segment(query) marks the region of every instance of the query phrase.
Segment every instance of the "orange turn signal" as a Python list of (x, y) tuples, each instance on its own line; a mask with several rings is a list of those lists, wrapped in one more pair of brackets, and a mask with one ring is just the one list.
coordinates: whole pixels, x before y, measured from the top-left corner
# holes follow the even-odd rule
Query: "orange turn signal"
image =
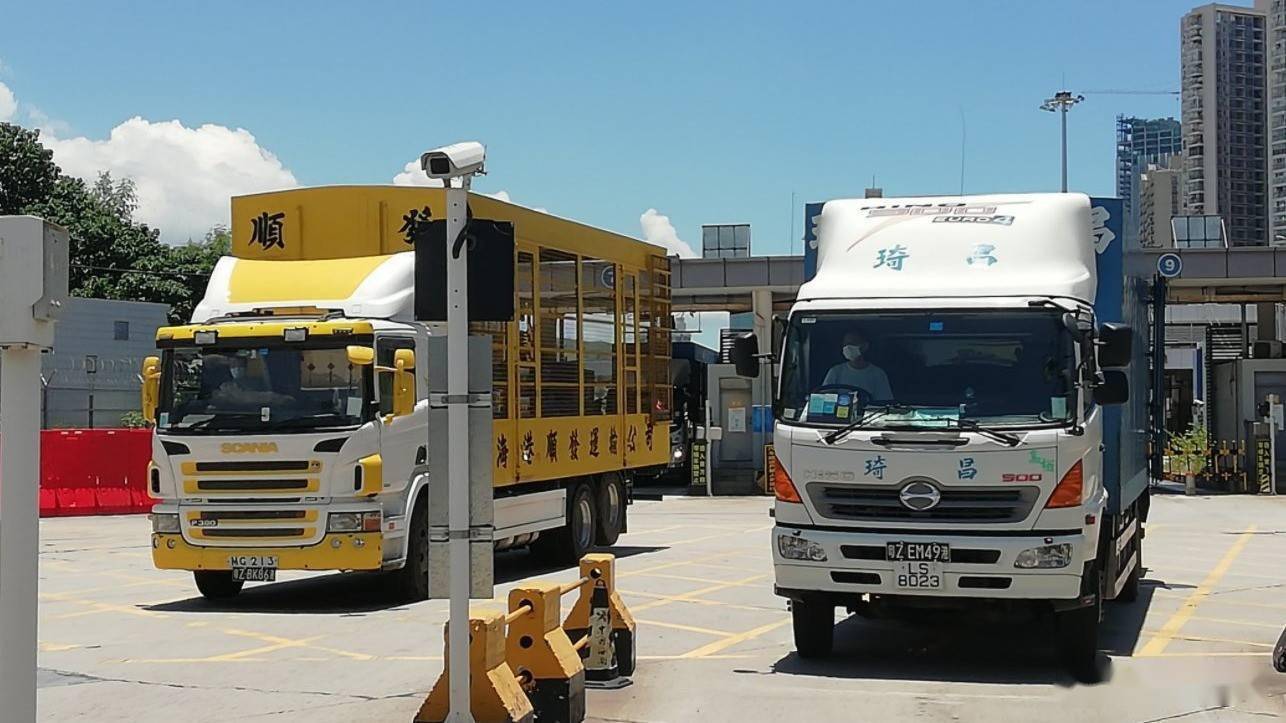
[(1083, 472), (1082, 463), (1079, 459), (1064, 475), (1053, 491), (1045, 507), (1048, 509), (1053, 508), (1063, 508), (1079, 506), (1083, 500)]
[(778, 501), (798, 503), (802, 503), (802, 500), (793, 482), (779, 460), (773, 467), (773, 477), (772, 481), (775, 497)]

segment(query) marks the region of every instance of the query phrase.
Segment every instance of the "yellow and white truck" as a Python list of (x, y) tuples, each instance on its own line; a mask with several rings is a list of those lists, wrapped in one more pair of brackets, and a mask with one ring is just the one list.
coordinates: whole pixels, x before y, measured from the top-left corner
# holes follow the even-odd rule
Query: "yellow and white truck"
[[(144, 361), (143, 407), (156, 426), (148, 486), (154, 498), (152, 544), (156, 567), (192, 571), (202, 595), (216, 599), (237, 595), (246, 581), (273, 580), (278, 570), (398, 570), (407, 595), (427, 595), (428, 374), (428, 338), (443, 325), (415, 321), (413, 232), (445, 206), (442, 189), (340, 186), (257, 194), (232, 199), (233, 255), (219, 260), (190, 324), (157, 331), (159, 354)], [(660, 247), (480, 195), (469, 195), (473, 217), (514, 224), (514, 320), (471, 323), (471, 331), (492, 338), (494, 524), (498, 549), (532, 543), (564, 558), (578, 557), (595, 544), (612, 545), (625, 528), (632, 475), (667, 464), (671, 397), (668, 374), (671, 326), (668, 260)]]

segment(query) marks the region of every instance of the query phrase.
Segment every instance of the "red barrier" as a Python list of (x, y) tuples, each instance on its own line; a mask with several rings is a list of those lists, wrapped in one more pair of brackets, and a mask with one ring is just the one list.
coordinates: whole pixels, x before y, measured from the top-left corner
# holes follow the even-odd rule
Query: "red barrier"
[(43, 430), (41, 436), (41, 472), (40, 513), (42, 517), (55, 516), (123, 514), (149, 512), (153, 502), (147, 494), (147, 468), (151, 455), (151, 431), (144, 429), (72, 429), (68, 430)]

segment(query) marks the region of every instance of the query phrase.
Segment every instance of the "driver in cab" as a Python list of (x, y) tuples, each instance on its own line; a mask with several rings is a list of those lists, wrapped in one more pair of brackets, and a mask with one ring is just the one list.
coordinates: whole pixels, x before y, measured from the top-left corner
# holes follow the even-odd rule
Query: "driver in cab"
[(855, 330), (846, 332), (842, 340), (842, 353), (846, 361), (835, 365), (827, 372), (822, 386), (839, 385), (864, 390), (873, 401), (891, 401), (893, 397), (888, 378), (884, 370), (868, 361), (865, 356), (870, 345), (861, 332)]

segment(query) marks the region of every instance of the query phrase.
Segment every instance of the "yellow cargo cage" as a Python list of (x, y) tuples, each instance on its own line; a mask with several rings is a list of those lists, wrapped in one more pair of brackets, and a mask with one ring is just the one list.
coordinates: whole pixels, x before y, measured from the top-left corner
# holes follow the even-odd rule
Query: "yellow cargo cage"
[[(662, 247), (480, 195), (469, 194), (472, 216), (515, 224), (515, 320), (473, 323), (474, 332), (492, 334), (494, 382), (493, 483), (500, 486), (666, 464), (669, 453), (671, 318), (670, 268)], [(411, 240), (416, 224), (441, 217), (446, 197), (440, 188), (341, 186), (273, 192), (232, 199), (233, 254), (241, 260), (299, 262), (380, 257), (412, 250)]]

